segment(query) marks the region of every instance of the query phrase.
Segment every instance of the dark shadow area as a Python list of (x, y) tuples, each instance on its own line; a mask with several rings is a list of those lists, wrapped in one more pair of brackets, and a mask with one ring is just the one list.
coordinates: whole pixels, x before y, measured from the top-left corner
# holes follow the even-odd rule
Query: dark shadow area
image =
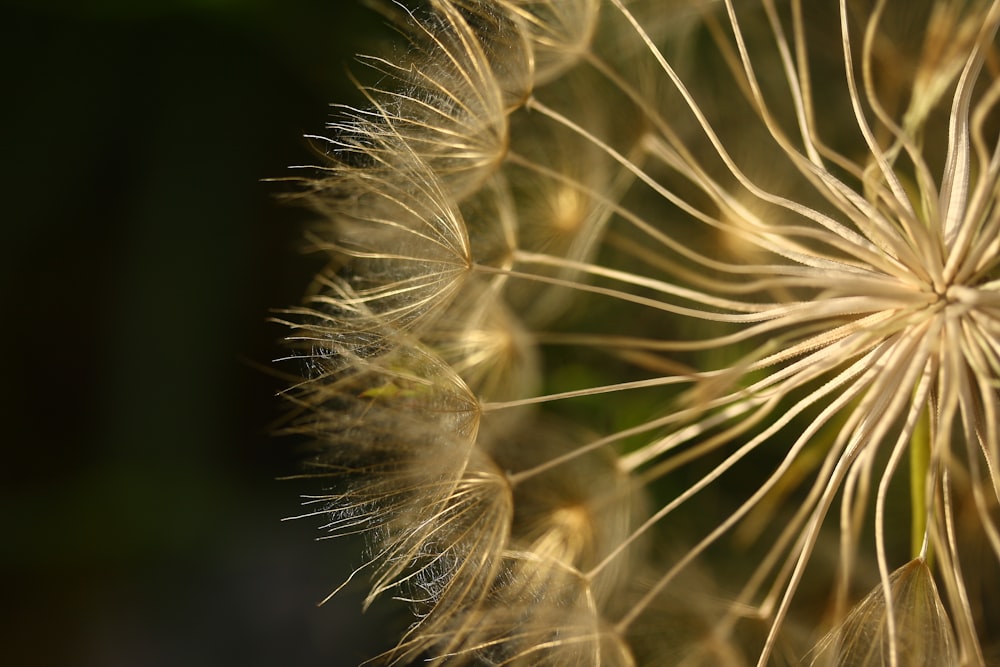
[(357, 102), (346, 73), (355, 52), (368, 52), (385, 27), (357, 2), (250, 0), (59, 3), (23, 1), (3, 10), (0, 33), (6, 100), (3, 104), (5, 209), (0, 219), (0, 286), (4, 306), (2, 348), (2, 573), (5, 593), (0, 632), (6, 664), (82, 666), (353, 665), (384, 647), (385, 638), (366, 635), (362, 627), (387, 627), (396, 620), (360, 617), (360, 589), (319, 608), (315, 606), (361, 558), (357, 545), (313, 541), (319, 521), (280, 522), (300, 511), (298, 496), (318, 488), (277, 478), (297, 471), (300, 443), (268, 435), (282, 408), (275, 395), (285, 384), (265, 370), (278, 355), (282, 328), (266, 322), (270, 310), (296, 303), (317, 264), (299, 254), (302, 227), (310, 214), (275, 201), (289, 186), (262, 180), (289, 175), (288, 166), (312, 161), (303, 134), (322, 132), (333, 102)]

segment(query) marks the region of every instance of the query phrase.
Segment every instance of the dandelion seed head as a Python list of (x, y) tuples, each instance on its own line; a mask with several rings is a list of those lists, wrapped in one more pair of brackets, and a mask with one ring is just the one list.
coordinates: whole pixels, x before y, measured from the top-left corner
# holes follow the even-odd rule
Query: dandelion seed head
[[(414, 43), (406, 58), (370, 61), (387, 79), (368, 91), (371, 106), (335, 123), (330, 159), (306, 190), (323, 219), (313, 239), (332, 258), (304, 307), (287, 313), (315, 375), (292, 394), (347, 489), (328, 494), (329, 530), (369, 532), (374, 597), (402, 589), (420, 618), (388, 658), (402, 663), (423, 655), (436, 664), (796, 664), (823, 634), (809, 658), (841, 664), (984, 664), (991, 603), (971, 582), (998, 581), (1000, 474), (1000, 2), (929, 0), (905, 7), (890, 2), (677, 2), (675, 22), (641, 2), (433, 0), (426, 16), (396, 12)], [(969, 556), (973, 541), (990, 555), (988, 575)], [(659, 622), (670, 625), (673, 646), (650, 637)], [(872, 593), (858, 600), (859, 581)]]

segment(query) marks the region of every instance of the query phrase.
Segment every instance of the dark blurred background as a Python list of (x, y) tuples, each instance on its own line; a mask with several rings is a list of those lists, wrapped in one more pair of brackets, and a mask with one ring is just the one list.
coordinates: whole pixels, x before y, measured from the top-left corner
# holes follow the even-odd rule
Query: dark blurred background
[(266, 322), (270, 310), (297, 302), (317, 264), (299, 253), (301, 229), (311, 214), (276, 200), (290, 186), (262, 180), (289, 175), (288, 165), (314, 162), (302, 134), (322, 132), (333, 102), (358, 102), (347, 75), (356, 52), (372, 52), (389, 33), (379, 17), (353, 0), (6, 0), (0, 8), (0, 48), (3, 188), (1, 285), (2, 295), (2, 498), (0, 658), (4, 664), (122, 667), (172, 665), (353, 665), (377, 651), (397, 631), (369, 632), (393, 621), (360, 613), (360, 586), (322, 608), (315, 606), (361, 556), (338, 542), (313, 542), (319, 521), (280, 521), (299, 511), (299, 495), (317, 490), (315, 485), (276, 479), (297, 471), (301, 443), (268, 434), (282, 407), (275, 395), (285, 384), (265, 370), (280, 354), (281, 327)]

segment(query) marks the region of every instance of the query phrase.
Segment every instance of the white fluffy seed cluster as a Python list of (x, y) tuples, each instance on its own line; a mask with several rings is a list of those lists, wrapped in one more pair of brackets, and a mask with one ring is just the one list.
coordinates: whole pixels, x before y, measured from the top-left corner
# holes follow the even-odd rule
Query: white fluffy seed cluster
[(913, 3), (784, 0), (429, 0), (420, 11), (379, 5), (409, 41), (399, 56), (363, 58), (377, 75), (364, 108), (341, 108), (326, 137), (313, 137), (324, 160), (302, 179), (301, 197), (322, 216), (308, 238), (329, 260), (301, 307), (285, 310), (291, 348), (308, 375), (286, 394), (295, 407), (289, 430), (315, 439), (321, 449), (309, 473), (332, 486), (307, 501), (330, 535), (365, 534), (369, 547), (361, 572), (372, 578), (368, 603), (385, 594), (409, 601), (417, 620), (382, 659), (389, 663), (516, 665), (980, 665), (1000, 639), (990, 624), (999, 607), (981, 592), (1000, 581), (1000, 64), (1000, 1), (930, 0)]

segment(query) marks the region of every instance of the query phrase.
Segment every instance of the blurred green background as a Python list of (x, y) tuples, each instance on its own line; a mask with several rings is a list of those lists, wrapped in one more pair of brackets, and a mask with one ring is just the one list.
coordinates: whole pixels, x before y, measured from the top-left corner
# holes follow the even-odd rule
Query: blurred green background
[(289, 186), (262, 180), (289, 175), (288, 165), (313, 162), (302, 134), (322, 132), (333, 102), (355, 102), (347, 74), (355, 52), (371, 52), (388, 32), (378, 17), (354, 0), (112, 0), (52, 2), (25, 0), (0, 7), (4, 192), (2, 223), (3, 370), (2, 557), (3, 591), (0, 649), (5, 664), (120, 667), (172, 665), (353, 665), (381, 648), (396, 630), (372, 637), (359, 627), (386, 627), (375, 611), (362, 618), (356, 590), (321, 608), (315, 606), (361, 556), (337, 542), (313, 543), (319, 521), (280, 522), (299, 511), (299, 495), (317, 487), (276, 479), (297, 471), (298, 443), (267, 434), (282, 408), (275, 395), (284, 384), (264, 370), (280, 354), (281, 328), (266, 322), (270, 309), (296, 303), (317, 264), (299, 254), (301, 230), (310, 213), (275, 201)]

